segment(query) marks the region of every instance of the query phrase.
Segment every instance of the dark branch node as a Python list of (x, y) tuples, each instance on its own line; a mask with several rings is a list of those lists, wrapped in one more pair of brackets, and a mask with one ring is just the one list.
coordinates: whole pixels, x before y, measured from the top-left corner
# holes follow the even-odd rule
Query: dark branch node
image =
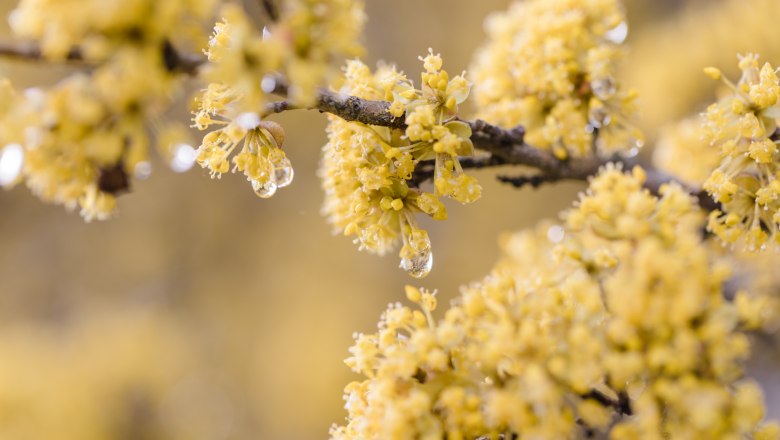
[(100, 191), (115, 195), (129, 190), (130, 186), (130, 182), (129, 177), (124, 168), (123, 164), (120, 162), (113, 166), (100, 169), (97, 184)]

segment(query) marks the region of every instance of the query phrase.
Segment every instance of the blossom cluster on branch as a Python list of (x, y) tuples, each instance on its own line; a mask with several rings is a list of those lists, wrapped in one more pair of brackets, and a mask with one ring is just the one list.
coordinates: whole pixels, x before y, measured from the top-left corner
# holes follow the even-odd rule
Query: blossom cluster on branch
[[(481, 197), (482, 189), (468, 168), (517, 165), (527, 174), (499, 177), (518, 187), (573, 179), (589, 181), (589, 188), (557, 224), (549, 222), (506, 239), (503, 258), (486, 278), (465, 288), (459, 298), (438, 318), (436, 292), (407, 286), (406, 296), (419, 310), (393, 303), (381, 317), (377, 333), (357, 334), (347, 364), (364, 378), (345, 388), (347, 420), (329, 431), (332, 439), (479, 439), (608, 437), (618, 439), (780, 439), (780, 424), (765, 420), (761, 388), (745, 376), (744, 365), (750, 353), (749, 331), (773, 332), (780, 323), (780, 281), (770, 276), (780, 240), (780, 84), (775, 67), (750, 54), (738, 58), (742, 77), (734, 84), (715, 67), (704, 73), (723, 82), (728, 91), (698, 119), (688, 119), (663, 131), (651, 164), (636, 158), (644, 136), (635, 124), (638, 94), (617, 81), (617, 65), (627, 33), (626, 15), (619, 0), (524, 0), (486, 20), (487, 41), (476, 54), (471, 76), (477, 119), (469, 120), (460, 111), (472, 88), (466, 74), (450, 75), (432, 48), (423, 58), (419, 85), (390, 64), (373, 70), (357, 58), (364, 52), (359, 37), (365, 20), (362, 0), (294, 0), (262, 2), (268, 17), (258, 24), (240, 2), (209, 0), (88, 0), (22, 0), (10, 18), (12, 30), (30, 46), (0, 46), (0, 54), (56, 62), (76, 62), (75, 69), (51, 87), (17, 91), (5, 80), (0, 89), (0, 185), (9, 187), (22, 180), (39, 198), (79, 209), (86, 220), (110, 218), (116, 211), (116, 196), (149, 173), (152, 142), (176, 170), (197, 163), (216, 179), (229, 172), (241, 173), (258, 196), (266, 199), (292, 183), (294, 172), (285, 150), (285, 129), (268, 117), (286, 110), (313, 109), (330, 113), (319, 173), (325, 195), (322, 211), (336, 232), (352, 238), (362, 251), (383, 255), (399, 247), (400, 267), (417, 279), (430, 273), (433, 261), (430, 236), (416, 221), (419, 213), (440, 221), (447, 218), (446, 198), (468, 205)], [(185, 125), (161, 119), (189, 76), (201, 82), (191, 122), (204, 135), (195, 149)], [(707, 233), (732, 246), (723, 250)]]
[(488, 42), (477, 54), (474, 68), (475, 92), (479, 117), (506, 127), (524, 126), (529, 144), (552, 151), (559, 158), (605, 154), (621, 151), (636, 154), (636, 150), (642, 143), (642, 135), (632, 122), (636, 108), (636, 92), (624, 89), (616, 79), (617, 62), (622, 52), (621, 45), (628, 32), (622, 8), (618, 0), (553, 0), (547, 2), (531, 1), (514, 3), (508, 11), (492, 15), (486, 23)]
[[(359, 61), (350, 61), (345, 70), (345, 83), (339, 92), (366, 99), (391, 99), (393, 103), (388, 111), (399, 117), (406, 114), (406, 130), (401, 130), (346, 121), (336, 116), (329, 117), (328, 138), (320, 171), (325, 192), (323, 211), (337, 230), (348, 236), (355, 235), (360, 248), (382, 255), (402, 240), (401, 267), (414, 277), (427, 276), (432, 264), (431, 244), (427, 232), (419, 227), (415, 219), (415, 213), (424, 213), (436, 220), (447, 219), (446, 209), (439, 197), (448, 197), (463, 203), (471, 203), (480, 197), (481, 189), (474, 178), (464, 173), (458, 158), (472, 155), (474, 148), (470, 139), (471, 131), (467, 124), (451, 118), (456, 115), (457, 107), (468, 96), (469, 86), (463, 75), (452, 78), (443, 70), (441, 57), (431, 51), (423, 60), (425, 69), (422, 90), (415, 89), (405, 75), (388, 66), (382, 67), (375, 73)], [(417, 165), (424, 160), (434, 160), (434, 193), (409, 187)]]
[[(575, 438), (606, 431), (614, 439), (709, 438), (778, 438), (780, 427), (775, 423), (761, 425), (764, 411), (759, 387), (743, 377), (743, 364), (750, 348), (744, 331), (762, 320), (758, 309), (738, 306), (724, 299), (722, 288), (730, 269), (710, 253), (699, 232), (702, 216), (693, 199), (677, 185), (663, 186), (659, 198), (642, 189), (644, 172), (636, 167), (631, 175), (609, 166), (591, 181), (589, 190), (565, 216), (565, 226), (548, 223), (506, 239), (505, 256), (487, 278), (468, 287), (440, 318), (435, 318), (436, 293), (408, 286), (406, 295), (420, 310), (393, 303), (382, 316), (377, 333), (357, 334), (347, 364), (366, 379), (348, 385), (344, 393), (350, 417), (346, 425), (331, 428), (332, 439), (407, 438), (446, 439), (503, 438)], [(736, 304), (751, 301), (740, 292)]]

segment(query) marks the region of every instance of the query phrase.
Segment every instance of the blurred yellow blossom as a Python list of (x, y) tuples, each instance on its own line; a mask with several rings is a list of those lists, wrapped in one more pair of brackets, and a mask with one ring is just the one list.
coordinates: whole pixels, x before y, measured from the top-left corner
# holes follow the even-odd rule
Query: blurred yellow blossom
[(660, 130), (660, 134), (653, 150), (653, 163), (661, 169), (670, 173), (690, 185), (700, 188), (704, 182), (717, 167), (720, 163), (720, 155), (718, 149), (712, 147), (706, 138), (705, 130), (699, 117), (690, 117), (679, 122), (670, 124)]
[(534, 0), (513, 3), (508, 11), (491, 15), (485, 25), (489, 41), (477, 54), (474, 66), (475, 94), (479, 117), (506, 127), (521, 125), (525, 128), (527, 141), (535, 147), (551, 150), (557, 157), (586, 156), (596, 153), (607, 154), (620, 151), (635, 154), (634, 149), (642, 145), (642, 135), (632, 122), (635, 111), (636, 92), (622, 89), (616, 78), (616, 65), (621, 53), (620, 45), (626, 37), (627, 27), (621, 4), (616, 0)]

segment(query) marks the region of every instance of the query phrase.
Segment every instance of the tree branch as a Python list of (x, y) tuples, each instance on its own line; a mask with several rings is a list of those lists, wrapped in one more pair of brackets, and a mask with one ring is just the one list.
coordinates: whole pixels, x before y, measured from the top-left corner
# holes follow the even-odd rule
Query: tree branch
[(274, 1), (275, 0), (260, 0), (261, 5), (271, 21), (274, 22), (278, 21), (280, 16), (279, 11)]
[[(81, 49), (77, 47), (71, 48), (62, 60), (46, 58), (38, 44), (30, 42), (0, 41), (0, 57), (8, 58), (17, 60), (35, 62), (39, 61), (54, 62), (60, 61), (66, 63), (74, 63), (86, 65), (92, 65), (98, 63), (94, 60), (89, 60), (85, 58)], [(177, 51), (169, 41), (164, 40), (160, 49), (165, 67), (169, 72), (177, 72), (189, 75), (194, 76), (201, 65), (203, 65), (206, 61), (201, 55), (183, 54)]]
[[(610, 162), (621, 164), (626, 168), (641, 164), (647, 173), (646, 187), (656, 194), (664, 183), (676, 182), (697, 198), (701, 207), (711, 211), (720, 206), (704, 192), (679, 182), (673, 177), (649, 165), (616, 156), (605, 158), (598, 157), (558, 159), (552, 153), (528, 145), (524, 139), (525, 130), (521, 127), (505, 129), (478, 119), (473, 121), (460, 120), (469, 125), (472, 131), (471, 140), (476, 148), (488, 152), (489, 156), (459, 159), (463, 168), (480, 168), (507, 165), (520, 165), (535, 169), (538, 173), (528, 176), (509, 177), (500, 175), (499, 180), (520, 187), (528, 185), (535, 187), (548, 183), (569, 180), (585, 181), (597, 173), (600, 168)], [(319, 93), (316, 104), (308, 108), (332, 114), (345, 120), (402, 130), (406, 128), (405, 117), (395, 117), (389, 112), (390, 102), (368, 100), (323, 89)], [(166, 40), (161, 49), (166, 68), (172, 72), (179, 72), (193, 76), (206, 61), (202, 56), (180, 53)], [(34, 43), (0, 42), (0, 56), (26, 60), (44, 60), (40, 47)], [(289, 87), (282, 76), (274, 74), (265, 76), (263, 88), (267, 93), (287, 96)], [(409, 184), (417, 185), (433, 177), (433, 162), (420, 164)], [(283, 100), (268, 104), (263, 112), (263, 116), (299, 108)], [(87, 62), (78, 48), (74, 48), (66, 56), (64, 61)], [(263, 4), (270, 16), (269, 6), (274, 9), (274, 4), (263, 0)], [(775, 134), (780, 138), (780, 130)]]
[[(40, 61), (45, 59), (39, 46), (36, 43), (24, 42), (0, 41), (0, 56), (12, 59), (28, 61)], [(66, 55), (63, 61), (80, 62), (84, 61), (81, 51), (76, 48), (72, 48)]]
[(617, 411), (620, 415), (633, 415), (633, 411), (630, 403), (630, 399), (626, 393), (622, 391), (617, 395), (617, 399), (613, 399), (600, 391), (594, 389), (583, 395), (581, 397), (585, 399), (591, 399), (605, 407), (610, 407)]
[[(472, 132), (471, 139), (476, 148), (488, 152), (490, 156), (474, 158), (461, 158), (461, 167), (466, 168), (481, 168), (508, 165), (518, 165), (525, 166), (538, 170), (536, 175), (511, 178), (505, 177), (500, 180), (520, 186), (530, 184), (535, 187), (542, 184), (568, 180), (584, 181), (598, 173), (599, 169), (608, 163), (622, 164), (625, 169), (629, 169), (636, 165), (642, 165), (647, 175), (645, 186), (656, 195), (663, 184), (675, 182), (698, 199), (699, 204), (703, 209), (710, 210), (718, 209), (719, 204), (710, 198), (707, 193), (699, 189), (693, 188), (670, 175), (651, 166), (632, 159), (626, 159), (616, 155), (608, 158), (599, 157), (559, 159), (549, 152), (528, 145), (524, 140), (524, 129), (520, 127), (505, 129), (478, 119), (473, 121), (462, 120), (470, 126)], [(373, 101), (323, 90), (314, 109), (336, 115), (348, 121), (352, 121), (404, 130), (406, 126), (405, 117), (393, 117), (389, 112), (390, 103), (385, 101)], [(417, 185), (433, 177), (433, 163), (419, 165), (411, 180), (411, 185)]]

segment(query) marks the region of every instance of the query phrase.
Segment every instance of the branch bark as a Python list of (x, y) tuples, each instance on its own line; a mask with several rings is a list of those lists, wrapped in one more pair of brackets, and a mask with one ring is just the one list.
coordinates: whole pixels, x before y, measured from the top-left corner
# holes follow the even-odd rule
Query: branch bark
[[(0, 41), (0, 57), (24, 61), (36, 62), (41, 61), (52, 62), (74, 63), (88, 66), (96, 63), (96, 61), (87, 59), (80, 48), (76, 47), (70, 49), (64, 58), (58, 60), (45, 57), (39, 45), (31, 42), (22, 42)], [(207, 62), (202, 56), (189, 54), (185, 54), (178, 52), (168, 40), (162, 42), (161, 49), (162, 59), (167, 70), (171, 72), (177, 72), (192, 76), (196, 74), (200, 66)]]
[[(627, 159), (620, 156), (559, 159), (550, 152), (535, 148), (524, 141), (524, 129), (520, 127), (505, 129), (478, 119), (473, 121), (463, 120), (472, 130), (471, 140), (476, 148), (490, 154), (485, 157), (461, 159), (462, 168), (481, 168), (508, 165), (519, 165), (534, 168), (538, 172), (531, 176), (499, 179), (520, 187), (529, 184), (538, 186), (542, 184), (569, 180), (586, 181), (608, 163), (622, 164), (625, 169), (629, 169), (636, 165), (642, 166), (648, 176), (644, 186), (657, 195), (662, 184), (675, 182), (695, 197), (702, 208), (710, 211), (719, 208), (719, 204), (710, 198), (706, 192), (688, 185), (649, 164), (639, 162), (635, 159)], [(402, 130), (406, 128), (405, 117), (392, 117), (389, 111), (390, 103), (385, 101), (374, 101), (337, 93), (322, 89), (316, 106), (310, 108), (336, 115), (348, 121), (360, 122), (369, 125), (384, 126)], [(422, 164), (415, 172), (411, 184), (418, 184), (433, 177), (432, 164)]]
[[(718, 209), (719, 205), (704, 192), (678, 181), (673, 177), (647, 164), (617, 156), (605, 158), (599, 157), (559, 159), (549, 152), (527, 144), (524, 139), (525, 130), (521, 127), (505, 129), (478, 119), (474, 120), (461, 120), (469, 125), (472, 131), (471, 139), (476, 149), (488, 152), (488, 156), (461, 159), (461, 165), (465, 168), (481, 168), (506, 165), (526, 166), (536, 170), (535, 174), (514, 177), (500, 176), (500, 180), (518, 187), (529, 185), (536, 187), (543, 184), (567, 180), (585, 181), (597, 173), (600, 168), (610, 162), (622, 164), (626, 169), (640, 164), (645, 170), (648, 177), (645, 186), (656, 194), (664, 183), (676, 182), (697, 198), (702, 208), (709, 210)], [(394, 117), (389, 111), (390, 103), (386, 101), (372, 101), (323, 89), (319, 93), (316, 104), (308, 108), (332, 114), (346, 120), (402, 130), (406, 129), (405, 117)], [(202, 56), (180, 53), (166, 40), (161, 48), (164, 62), (168, 70), (194, 76), (206, 61)], [(40, 47), (34, 43), (0, 42), (0, 56), (31, 61), (44, 60)], [(433, 163), (421, 163), (410, 184), (417, 185), (433, 177)], [(300, 108), (285, 100), (270, 103), (264, 110), (264, 115), (272, 114)], [(287, 97), (288, 86), (280, 75), (268, 75), (274, 82), (269, 93)], [(68, 53), (63, 61), (88, 63), (79, 49), (75, 48)], [(264, 5), (276, 6), (263, 0)]]

